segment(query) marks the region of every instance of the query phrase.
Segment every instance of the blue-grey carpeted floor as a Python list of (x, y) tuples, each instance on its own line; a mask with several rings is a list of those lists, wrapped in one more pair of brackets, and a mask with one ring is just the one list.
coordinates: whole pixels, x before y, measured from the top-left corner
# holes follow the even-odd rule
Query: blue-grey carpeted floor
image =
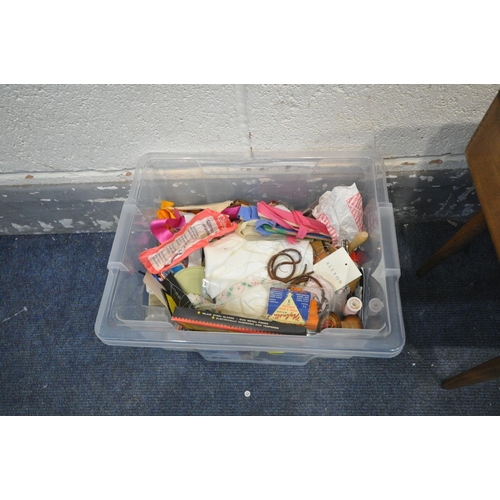
[(447, 222), (397, 224), (397, 232), (402, 271), (400, 285), (407, 340), (403, 353), (392, 359), (313, 360), (304, 367), (295, 367), (207, 362), (196, 353), (171, 352), (158, 349), (108, 347), (95, 336), (93, 328), (107, 273), (106, 266), (114, 235), (109, 233), (0, 237), (0, 260), (2, 267), (0, 286), (0, 415), (459, 415), (500, 415), (500, 380), (447, 392), (439, 386), (442, 379), (500, 354), (500, 266), (488, 234), (483, 234), (466, 250), (454, 256), (424, 278), (417, 278), (414, 273), (421, 263), (457, 230)]

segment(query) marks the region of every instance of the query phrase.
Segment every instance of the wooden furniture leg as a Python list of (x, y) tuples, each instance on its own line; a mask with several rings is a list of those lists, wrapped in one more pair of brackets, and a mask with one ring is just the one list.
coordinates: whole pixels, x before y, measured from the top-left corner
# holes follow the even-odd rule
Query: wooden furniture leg
[(449, 390), (467, 386), (495, 379), (500, 378), (500, 357), (498, 357), (493, 359), (447, 379), (442, 382), (442, 387)]
[(477, 236), (487, 228), (487, 226), (483, 211), (480, 209), (474, 216), (461, 227), (453, 237), (449, 239), (447, 243), (441, 248), (423, 264), (417, 272), (417, 275), (421, 277), (427, 273), (444, 260), (461, 249), (473, 240)]

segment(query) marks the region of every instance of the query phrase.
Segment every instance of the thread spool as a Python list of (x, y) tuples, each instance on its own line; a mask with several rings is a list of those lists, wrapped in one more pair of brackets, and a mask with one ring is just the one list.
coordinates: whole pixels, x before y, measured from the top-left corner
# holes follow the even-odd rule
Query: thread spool
[(366, 328), (370, 329), (374, 329), (378, 330), (384, 326), (384, 320), (382, 312), (384, 308), (384, 302), (377, 298), (374, 298), (369, 301), (367, 309), (367, 321)]
[(339, 316), (334, 313), (330, 313), (323, 321), (321, 324), (321, 330), (328, 328), (333, 328), (356, 329), (362, 329), (363, 325), (361, 319), (355, 315), (351, 315), (345, 316), (343, 320), (340, 320)]
[(349, 328), (356, 329), (362, 329), (363, 325), (361, 320), (358, 316), (354, 315), (347, 315), (341, 322), (341, 326), (342, 328), (351, 329)]
[(379, 299), (378, 298), (374, 298), (370, 300), (368, 304), (368, 308), (369, 314), (374, 315), (379, 314), (383, 308), (384, 306), (383, 302)]
[(343, 310), (343, 312), (345, 316), (352, 315), (356, 315), (361, 311), (362, 307), (362, 302), (359, 298), (355, 297), (350, 297), (347, 301)]
[(341, 321), (338, 315), (332, 312), (323, 320), (323, 321), (321, 325), (321, 329), (332, 328), (341, 328)]

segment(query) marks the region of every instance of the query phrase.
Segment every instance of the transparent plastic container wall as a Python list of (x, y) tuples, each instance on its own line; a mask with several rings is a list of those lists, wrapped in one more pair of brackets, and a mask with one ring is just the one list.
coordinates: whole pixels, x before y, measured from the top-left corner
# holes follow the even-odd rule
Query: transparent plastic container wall
[[(270, 153), (249, 159), (238, 155), (173, 155), (165, 153), (150, 153), (139, 159), (128, 198), (124, 203), (108, 264), (108, 275), (95, 325), (95, 332), (104, 343), (113, 346), (148, 347), (198, 352), (208, 360), (280, 364), (304, 364), (315, 357), (330, 358), (371, 357), (388, 358), (398, 355), (406, 342), (399, 290), (400, 267), (392, 206), (388, 199), (385, 170), (382, 158), (373, 152), (309, 153)], [(142, 273), (143, 267), (138, 258), (141, 252), (158, 244), (150, 230), (150, 224), (155, 218), (161, 200), (171, 200), (177, 205), (203, 204), (240, 199), (253, 203), (263, 200), (280, 200), (299, 210), (305, 209), (325, 192), (337, 186), (355, 184), (363, 197), (364, 223), (370, 239), (362, 246), (366, 258), (363, 264), (364, 302), (372, 307), (363, 307), (362, 318), (365, 329), (328, 328), (315, 335), (302, 337), (282, 335), (269, 335), (191, 331), (179, 331), (172, 323), (167, 308), (149, 306)]]

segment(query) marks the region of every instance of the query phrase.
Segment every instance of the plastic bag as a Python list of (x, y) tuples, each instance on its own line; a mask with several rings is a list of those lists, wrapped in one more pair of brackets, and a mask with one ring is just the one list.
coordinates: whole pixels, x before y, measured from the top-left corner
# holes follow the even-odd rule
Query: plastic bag
[(318, 205), (313, 210), (313, 215), (319, 221), (325, 224), (332, 239), (332, 243), (335, 247), (344, 239), (351, 241), (359, 232), (363, 230), (363, 205), (362, 198), (355, 183), (350, 186), (337, 186), (331, 191), (325, 192), (319, 199)]

